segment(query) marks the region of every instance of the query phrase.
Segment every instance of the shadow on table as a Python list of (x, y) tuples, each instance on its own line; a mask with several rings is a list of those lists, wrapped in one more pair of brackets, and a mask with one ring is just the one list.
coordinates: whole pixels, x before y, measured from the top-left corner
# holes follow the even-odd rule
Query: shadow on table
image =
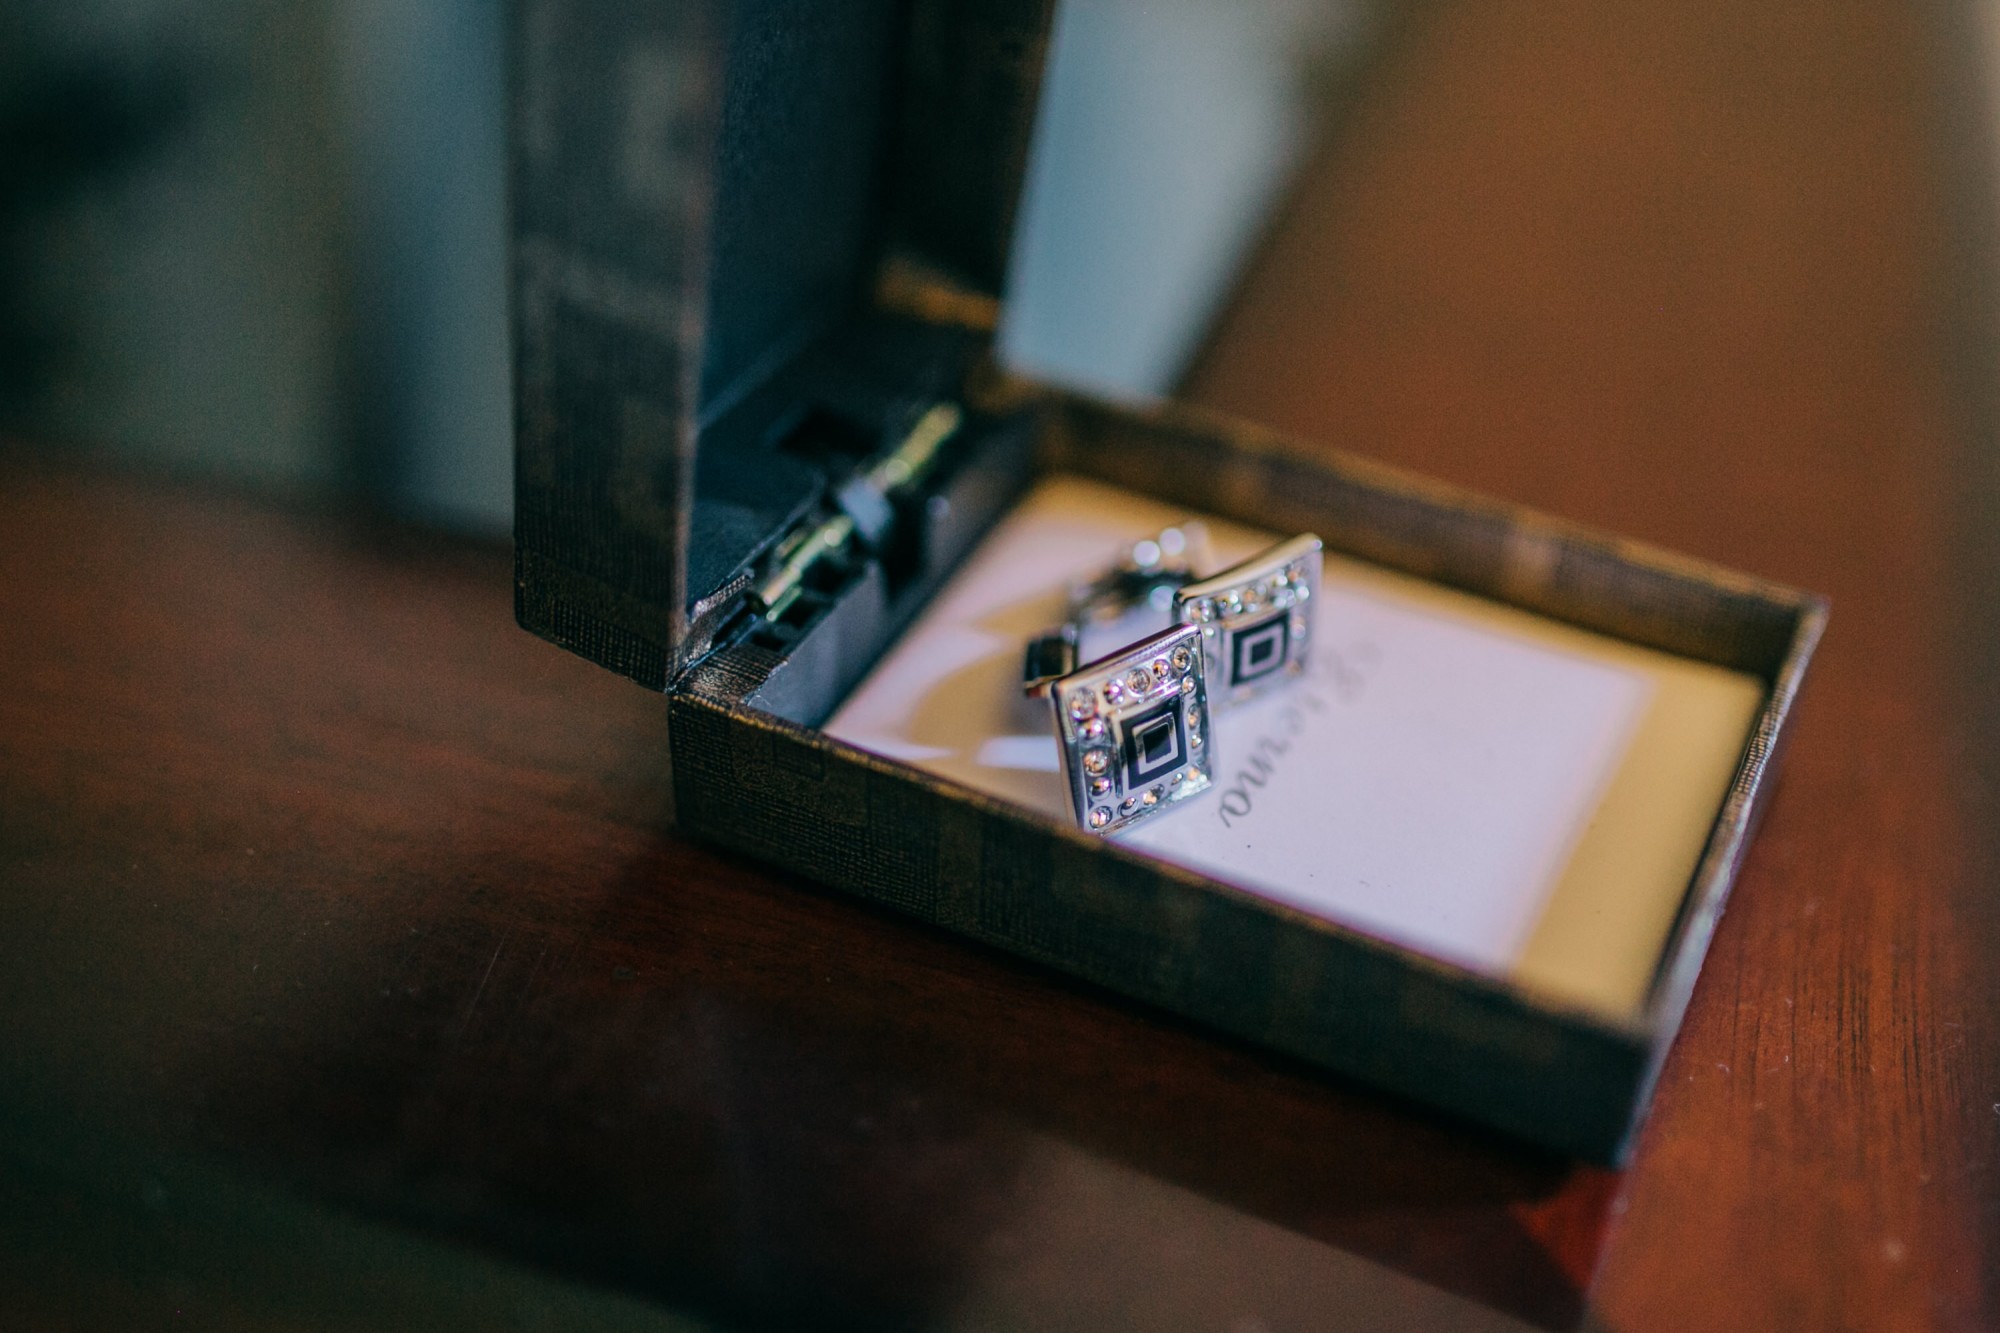
[(327, 969), (289, 1001), (315, 1017), (265, 1024), (283, 1039), (222, 1050), (193, 1079), (218, 1136), (285, 1180), (346, 1206), (465, 1239), (735, 1327), (1311, 1328), (1484, 1328), (1577, 1326), (1616, 1177), (1546, 1159), (1204, 1035), (1066, 980), (666, 837), (588, 902), (517, 896), (499, 916), (473, 913), (463, 887), (485, 877), (464, 867), (419, 902), (387, 989)]

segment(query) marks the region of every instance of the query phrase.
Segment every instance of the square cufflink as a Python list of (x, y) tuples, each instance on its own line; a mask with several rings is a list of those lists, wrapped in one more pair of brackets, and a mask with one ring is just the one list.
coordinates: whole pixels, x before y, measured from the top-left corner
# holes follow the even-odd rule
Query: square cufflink
[(1211, 782), (1213, 741), (1209, 728), (1206, 662), (1198, 626), (1179, 625), (1047, 681), (1075, 816), (1081, 828), (1098, 833), (1116, 833), (1209, 789)]
[(1280, 543), (1219, 574), (1179, 588), (1174, 595), (1173, 612), (1175, 621), (1198, 630), (1208, 678), (1220, 703), (1237, 703), (1304, 672), (1309, 657), (1322, 570), (1322, 543), (1315, 535), (1305, 534)]

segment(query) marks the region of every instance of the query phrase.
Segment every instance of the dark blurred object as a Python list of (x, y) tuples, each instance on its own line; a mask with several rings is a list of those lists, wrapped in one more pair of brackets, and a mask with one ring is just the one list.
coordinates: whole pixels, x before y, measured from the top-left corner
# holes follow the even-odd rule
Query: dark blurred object
[[(64, 57), (45, 67), (13, 72), (0, 67), (0, 422), (17, 422), (34, 408), (76, 343), (75, 329), (65, 327), (65, 313), (43, 298), (27, 274), (39, 255), (29, 236), (36, 223), (46, 223), (52, 211), (86, 190), (106, 188), (186, 131), (193, 107), (192, 71), (172, 56), (146, 61), (110, 54), (100, 58)], [(19, 14), (0, 17), (0, 49), (21, 52), (37, 49)]]
[(509, 515), (511, 425), (506, 384), (499, 7), (483, 0), (204, 0), (103, 0), (81, 7), (45, 0), (14, 0), (0, 24), (0, 84), (6, 176), (0, 186), (0, 300), (7, 318), (0, 420), (18, 434), (140, 467), (296, 495), (334, 495), (456, 526), (499, 532)]
[(17, 140), (39, 182), (11, 212), (4, 259), (9, 307), (30, 311), (44, 354), (15, 370), (5, 419), (9, 428), (49, 446), (85, 452), (126, 465), (292, 493), (324, 491), (357, 480), (341, 409), (346, 250), (331, 15), (342, 0), (274, 4), (264, 0), (91, 0), (12, 0), (0, 24), (0, 81)]

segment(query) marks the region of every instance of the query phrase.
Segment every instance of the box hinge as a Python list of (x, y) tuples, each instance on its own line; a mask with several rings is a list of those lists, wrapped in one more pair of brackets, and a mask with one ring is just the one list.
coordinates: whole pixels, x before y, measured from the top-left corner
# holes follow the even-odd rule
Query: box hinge
[(805, 522), (786, 536), (777, 548), (775, 569), (750, 594), (752, 610), (769, 624), (782, 622), (802, 595), (822, 581), (829, 568), (844, 567), (857, 552), (880, 553), (894, 536), (903, 502), (921, 489), (936, 468), (943, 445), (958, 432), (965, 416), (958, 403), (942, 402), (929, 406), (894, 444), (862, 463), (833, 494), (833, 514)]

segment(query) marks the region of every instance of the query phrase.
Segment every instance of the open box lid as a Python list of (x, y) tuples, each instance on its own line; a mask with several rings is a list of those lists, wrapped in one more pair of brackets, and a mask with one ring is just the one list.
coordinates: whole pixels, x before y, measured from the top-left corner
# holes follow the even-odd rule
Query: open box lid
[(873, 439), (927, 397), (955, 395), (990, 345), (1031, 134), (1053, 0), (846, 0), (835, 6), (764, 0), (698, 0), (634, 7), (616, 0), (522, 0), (513, 35), (513, 196), (517, 414), (516, 605), (523, 627), (657, 690), (709, 645), (721, 613), (747, 589), (776, 543), (826, 497), (830, 471), (789, 436), (816, 423)]

